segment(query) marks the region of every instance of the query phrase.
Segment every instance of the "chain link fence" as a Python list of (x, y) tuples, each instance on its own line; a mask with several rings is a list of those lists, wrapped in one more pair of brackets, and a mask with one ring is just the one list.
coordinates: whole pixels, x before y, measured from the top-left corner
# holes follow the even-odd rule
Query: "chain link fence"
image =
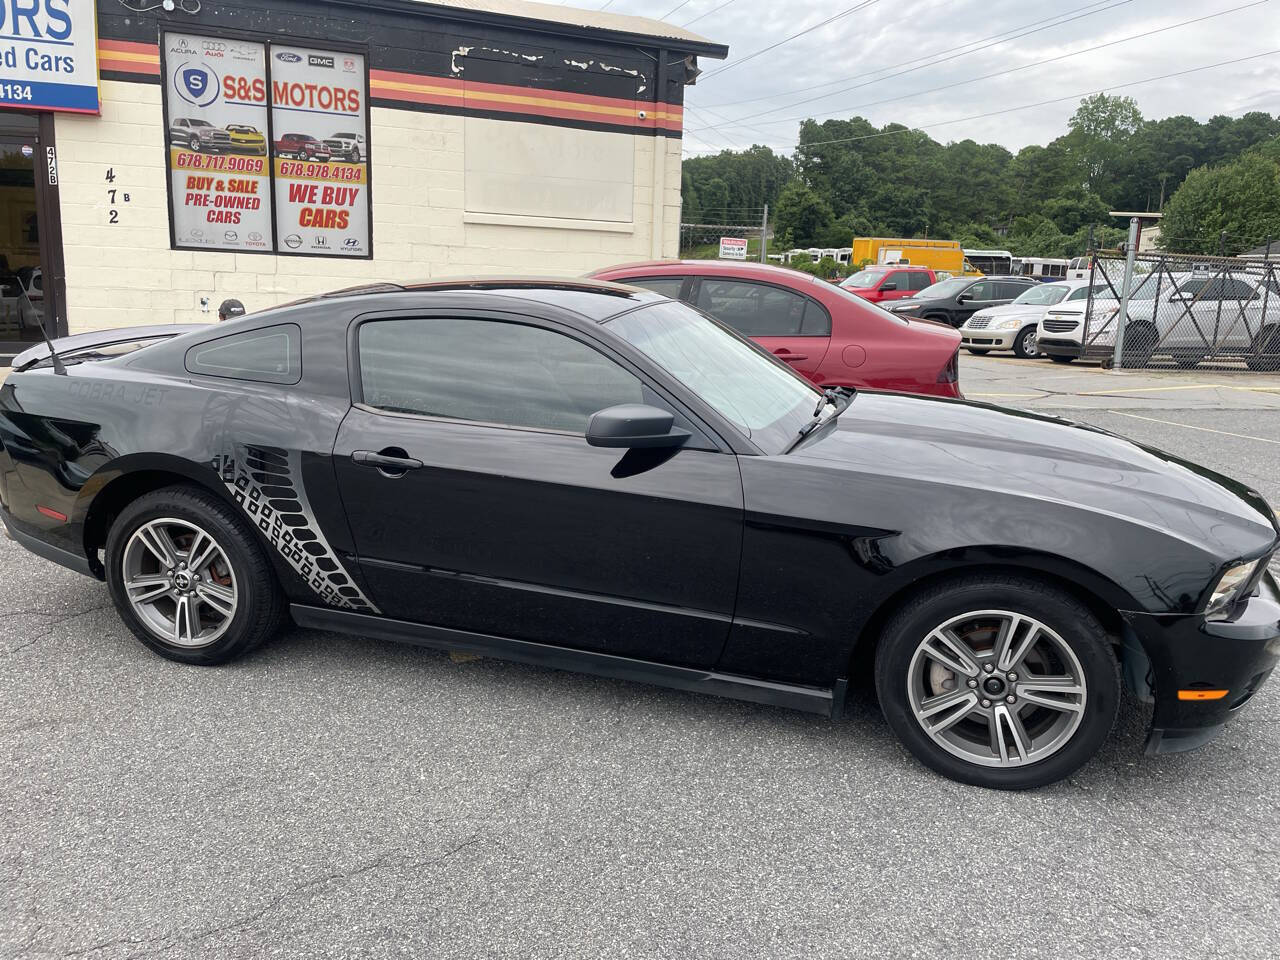
[(1090, 291), (1082, 318), (1066, 310), (1049, 310), (1042, 324), (1042, 339), (1061, 356), (1069, 356), (1078, 344), (1077, 356), (1127, 368), (1204, 368), (1266, 372), (1280, 371), (1280, 261), (1165, 254), (1137, 255), (1127, 298), (1123, 296), (1127, 261), (1121, 256), (1094, 256), (1090, 274)]

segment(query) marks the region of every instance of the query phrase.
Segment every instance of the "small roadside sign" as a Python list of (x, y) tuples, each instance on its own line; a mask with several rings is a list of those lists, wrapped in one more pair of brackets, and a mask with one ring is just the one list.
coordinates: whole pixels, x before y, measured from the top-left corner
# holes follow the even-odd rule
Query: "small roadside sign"
[(719, 259), (746, 260), (747, 254), (747, 240), (740, 238), (720, 237)]

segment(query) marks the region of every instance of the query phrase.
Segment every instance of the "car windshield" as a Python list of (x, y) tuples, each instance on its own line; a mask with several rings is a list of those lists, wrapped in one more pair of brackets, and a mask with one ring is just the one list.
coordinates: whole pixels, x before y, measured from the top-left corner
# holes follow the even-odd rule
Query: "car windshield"
[(1053, 305), (1062, 301), (1066, 295), (1067, 291), (1066, 287), (1060, 284), (1043, 284), (1027, 290), (1011, 302), (1016, 305)]
[[(1130, 300), (1151, 300), (1155, 298), (1158, 290), (1163, 286), (1166, 295), (1170, 287), (1166, 279), (1162, 286), (1158, 273), (1151, 273), (1144, 277), (1135, 279), (1130, 296)], [(1095, 289), (1095, 299), (1117, 300), (1117, 295), (1109, 286), (1103, 285)]]
[(882, 270), (862, 270), (852, 275), (844, 281), (841, 285), (853, 288), (859, 288), (872, 287), (882, 279), (888, 271)]
[(210, 127), (214, 126), (209, 122), (204, 120), (197, 120), (199, 119), (189, 121), (192, 127)]
[(608, 322), (608, 328), (670, 374), (769, 454), (780, 454), (789, 447), (801, 428), (812, 419), (820, 393), (802, 378), (729, 329), (682, 303), (667, 301), (628, 313)]
[(967, 278), (952, 278), (935, 283), (914, 295), (918, 299), (946, 298), (955, 295), (969, 286), (974, 280)]

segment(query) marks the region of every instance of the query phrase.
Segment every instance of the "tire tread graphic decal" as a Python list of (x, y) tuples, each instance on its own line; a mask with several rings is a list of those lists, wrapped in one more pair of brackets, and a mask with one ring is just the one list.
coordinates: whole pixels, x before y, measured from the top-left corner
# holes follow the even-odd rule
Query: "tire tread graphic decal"
[(238, 504), (279, 553), (327, 605), (361, 612), (380, 613), (346, 571), (322, 533), (312, 511), (301, 482), (300, 453), (273, 447), (248, 446), (236, 448), (236, 454), (216, 457), (211, 464)]

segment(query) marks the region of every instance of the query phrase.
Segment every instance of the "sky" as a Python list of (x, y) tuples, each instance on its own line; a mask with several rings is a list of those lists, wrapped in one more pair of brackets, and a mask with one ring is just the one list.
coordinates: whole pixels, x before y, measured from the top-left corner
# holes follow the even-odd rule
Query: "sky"
[[(1147, 119), (1186, 114), (1203, 121), (1216, 114), (1237, 116), (1255, 109), (1280, 114), (1280, 0), (851, 0), (733, 0), (715, 13), (723, 0), (635, 0), (611, 0), (608, 11), (663, 19), (730, 47), (726, 62), (701, 58), (702, 78), (686, 91), (686, 157), (761, 143), (788, 154), (795, 147), (800, 117), (843, 118), (860, 114), (878, 126), (892, 121), (918, 127), (940, 142), (968, 139), (998, 143), (1015, 152), (1030, 143), (1044, 144), (1062, 134), (1081, 94), (1257, 54), (1268, 56), (1110, 91), (1133, 97)], [(746, 56), (854, 7), (858, 10), (749, 60)], [(934, 89), (1022, 66), (1017, 72), (939, 90)], [(986, 117), (980, 115), (1065, 97), (1070, 99)], [(573, 6), (599, 9), (602, 0), (574, 0)], [(1052, 63), (1038, 62), (1080, 52)], [(1104, 49), (1087, 49), (1120, 40)]]

